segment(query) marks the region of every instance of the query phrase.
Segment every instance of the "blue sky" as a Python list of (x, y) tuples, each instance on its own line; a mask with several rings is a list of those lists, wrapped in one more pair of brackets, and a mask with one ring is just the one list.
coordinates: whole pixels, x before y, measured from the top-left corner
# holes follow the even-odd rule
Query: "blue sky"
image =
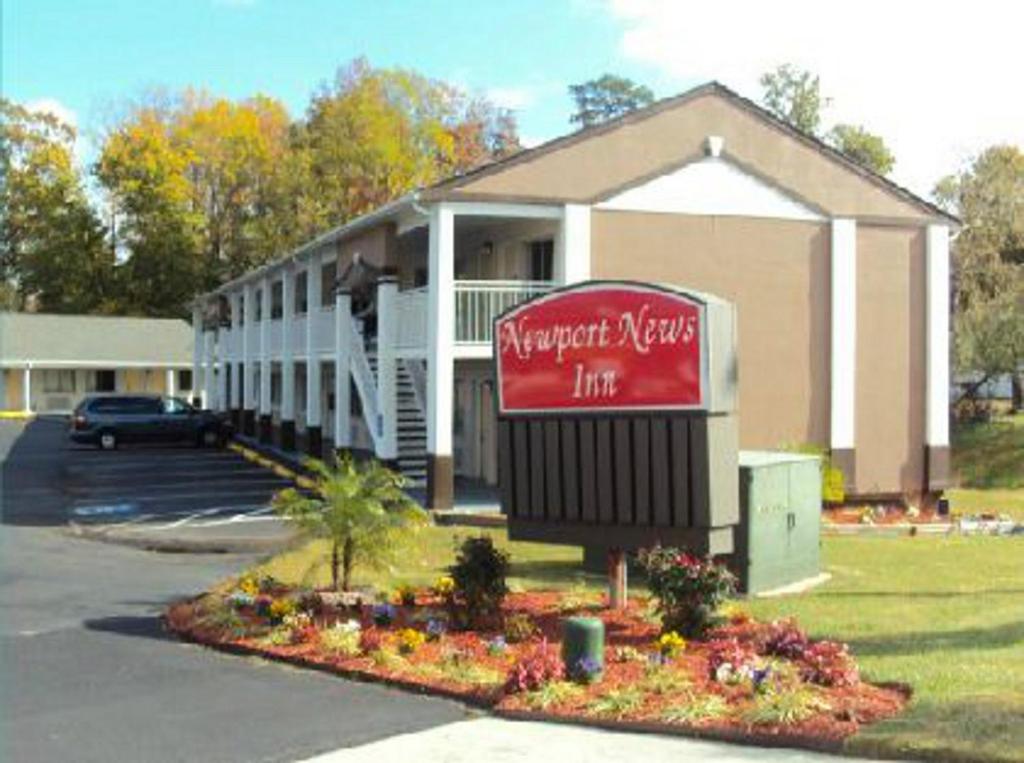
[(527, 0), (483, 2), (427, 1), (233, 0), (4, 0), (3, 81), (6, 96), (21, 102), (56, 101), (73, 112), (84, 131), (101, 123), (109, 104), (153, 86), (201, 86), (216, 94), (238, 97), (260, 92), (281, 98), (295, 116), (302, 112), (312, 91), (351, 58), (365, 54), (374, 65), (409, 67), (484, 94), (517, 109), (522, 134), (533, 141), (567, 132), (570, 103), (566, 86), (612, 69), (657, 85), (663, 79), (652, 65), (624, 61), (618, 52), (619, 22), (594, 3)]
[(261, 92), (281, 99), (297, 117), (318, 85), (351, 59), (363, 54), (376, 66), (404, 66), (485, 95), (516, 110), (522, 136), (529, 145), (570, 131), (568, 85), (612, 71), (648, 85), (662, 97), (713, 78), (756, 100), (760, 97), (759, 75), (786, 61), (820, 74), (823, 94), (832, 100), (823, 117), (826, 128), (838, 122), (861, 124), (883, 137), (896, 156), (895, 180), (926, 196), (939, 178), (960, 168), (982, 149), (997, 142), (1024, 146), (1024, 98), (1019, 98), (1019, 68), (1012, 59), (1024, 21), (1024, 4), (999, 0), (932, 0), (928, 3), (858, 0), (856, 13), (824, 12), (821, 0), (431, 0), (2, 0), (2, 86), (7, 98), (62, 114), (76, 123), (86, 138), (109, 118), (111, 106), (157, 85), (173, 89), (191, 85), (234, 98)]

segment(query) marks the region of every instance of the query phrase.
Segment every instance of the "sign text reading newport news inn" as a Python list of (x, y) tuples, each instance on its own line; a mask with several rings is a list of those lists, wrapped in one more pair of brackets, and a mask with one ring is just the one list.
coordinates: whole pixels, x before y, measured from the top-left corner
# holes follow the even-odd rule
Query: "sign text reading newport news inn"
[(499, 317), (494, 325), (500, 412), (505, 413), (700, 408), (704, 406), (703, 305), (681, 294), (651, 286), (621, 283), (591, 283), (554, 292), (523, 304)]

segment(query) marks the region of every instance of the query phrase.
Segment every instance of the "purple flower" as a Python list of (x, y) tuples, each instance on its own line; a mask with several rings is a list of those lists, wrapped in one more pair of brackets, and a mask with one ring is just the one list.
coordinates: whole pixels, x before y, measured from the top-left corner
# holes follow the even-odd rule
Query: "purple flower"
[(396, 614), (396, 608), (390, 604), (376, 604), (372, 609), (372, 617), (375, 624), (379, 626), (385, 626), (389, 625), (394, 621)]
[(443, 621), (436, 619), (432, 619), (427, 622), (426, 631), (428, 638), (432, 640), (438, 640), (446, 631), (446, 626)]

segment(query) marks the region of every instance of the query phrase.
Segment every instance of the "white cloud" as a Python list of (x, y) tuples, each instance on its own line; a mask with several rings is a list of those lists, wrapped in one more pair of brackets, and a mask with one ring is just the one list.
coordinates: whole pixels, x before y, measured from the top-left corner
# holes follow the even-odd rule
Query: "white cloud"
[(622, 23), (621, 54), (627, 59), (651, 65), (683, 88), (715, 78), (756, 101), (760, 96), (759, 75), (787, 61), (820, 75), (823, 94), (833, 99), (824, 116), (825, 123), (854, 122), (882, 136), (897, 158), (893, 179), (926, 196), (937, 181), (989, 145), (1008, 142), (1024, 146), (1024, 102), (1019, 89), (1020, 68), (1012, 63), (1024, 22), (1024, 5), (978, 0), (969, 5), (945, 0), (926, 4), (871, 0), (840, 8), (813, 0), (778, 0), (772, 3), (738, 0), (696, 3), (673, 0), (607, 0), (608, 11)]
[(77, 114), (71, 109), (67, 107), (58, 100), (51, 98), (41, 98), (25, 103), (24, 108), (32, 112), (49, 114), (57, 118), (72, 127), (77, 129), (78, 121)]
[(486, 89), (485, 97), (496, 105), (513, 111), (522, 109), (532, 104), (535, 99), (535, 93), (531, 87), (497, 87)]

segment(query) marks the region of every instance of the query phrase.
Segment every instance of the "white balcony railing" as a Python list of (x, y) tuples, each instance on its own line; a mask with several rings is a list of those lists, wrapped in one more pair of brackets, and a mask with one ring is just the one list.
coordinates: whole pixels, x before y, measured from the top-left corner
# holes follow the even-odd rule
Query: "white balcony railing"
[(414, 289), (401, 291), (397, 294), (395, 302), (397, 315), (396, 319), (397, 331), (396, 348), (401, 352), (410, 352), (425, 351), (427, 344), (428, 310), (428, 290), (426, 286)]
[(555, 287), (555, 283), (547, 281), (502, 281), (486, 280), (472, 281), (460, 280), (455, 282), (455, 343), (460, 344), (489, 344), (492, 339), (492, 326), (494, 318), (507, 309), (521, 302), (549, 291)]

